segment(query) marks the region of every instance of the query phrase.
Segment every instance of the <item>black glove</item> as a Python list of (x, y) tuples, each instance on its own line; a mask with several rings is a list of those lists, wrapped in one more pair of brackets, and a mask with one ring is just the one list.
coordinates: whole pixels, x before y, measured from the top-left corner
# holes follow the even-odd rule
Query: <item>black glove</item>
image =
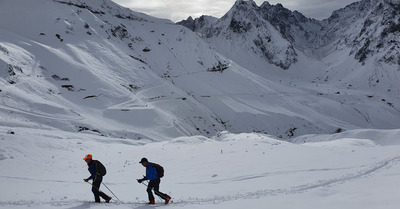
[(141, 183), (146, 180), (146, 179), (145, 175), (142, 179), (137, 179), (138, 183)]

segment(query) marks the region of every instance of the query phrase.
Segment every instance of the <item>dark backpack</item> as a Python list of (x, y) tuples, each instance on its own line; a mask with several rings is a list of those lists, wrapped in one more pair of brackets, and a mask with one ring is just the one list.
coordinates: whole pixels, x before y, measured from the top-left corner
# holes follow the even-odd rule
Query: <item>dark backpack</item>
[(96, 164), (97, 174), (98, 172), (101, 176), (105, 176), (107, 172), (105, 167), (100, 161), (96, 160), (94, 160), (95, 166)]
[(164, 175), (164, 168), (160, 165), (155, 163), (151, 163), (153, 167), (155, 167), (159, 178), (162, 178)]

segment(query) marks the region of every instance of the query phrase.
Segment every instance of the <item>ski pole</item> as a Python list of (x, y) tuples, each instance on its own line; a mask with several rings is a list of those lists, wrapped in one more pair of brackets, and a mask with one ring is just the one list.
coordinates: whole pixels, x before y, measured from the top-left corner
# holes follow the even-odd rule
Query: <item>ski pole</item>
[[(120, 203), (124, 203), (109, 189), (102, 181), (103, 184), (113, 195)], [(100, 192), (103, 192), (101, 190), (92, 184), (88, 182), (85, 182), (91, 185)]]
[(85, 182), (89, 184), (100, 192), (103, 192), (101, 190), (92, 184), (88, 182)]
[(114, 197), (116, 197), (117, 200), (122, 203), (122, 201), (110, 190), (106, 184), (102, 182), (103, 185), (112, 193)]
[(147, 184), (142, 182), (142, 184), (146, 186), (147, 187), (149, 186)]

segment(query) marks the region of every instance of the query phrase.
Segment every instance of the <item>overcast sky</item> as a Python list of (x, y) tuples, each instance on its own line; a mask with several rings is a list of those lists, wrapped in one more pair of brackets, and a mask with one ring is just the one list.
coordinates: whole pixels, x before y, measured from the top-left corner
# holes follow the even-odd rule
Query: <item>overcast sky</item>
[[(152, 16), (169, 19), (174, 22), (186, 19), (190, 16), (194, 18), (204, 15), (210, 15), (216, 17), (221, 17), (232, 7), (236, 0), (112, 0), (115, 2), (125, 7), (127, 7), (135, 11), (143, 12)], [(359, 0), (269, 0), (268, 2), (273, 5), (280, 3), (285, 7), (293, 11), (296, 10), (308, 17), (321, 20), (329, 17), (333, 11), (344, 7), (351, 3), (358, 1)], [(254, 0), (260, 6), (265, 0)]]

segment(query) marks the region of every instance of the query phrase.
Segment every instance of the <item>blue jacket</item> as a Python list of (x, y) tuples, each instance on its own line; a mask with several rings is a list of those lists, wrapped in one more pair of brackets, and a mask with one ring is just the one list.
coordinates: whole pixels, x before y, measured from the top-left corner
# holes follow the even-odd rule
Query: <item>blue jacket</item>
[(158, 174), (156, 169), (157, 168), (153, 166), (152, 163), (148, 162), (146, 168), (146, 174), (145, 178), (148, 180), (157, 180), (159, 179)]
[(91, 179), (95, 179), (97, 173), (97, 169), (96, 164), (93, 160), (88, 164), (88, 169), (91, 175), (88, 179), (90, 180)]

